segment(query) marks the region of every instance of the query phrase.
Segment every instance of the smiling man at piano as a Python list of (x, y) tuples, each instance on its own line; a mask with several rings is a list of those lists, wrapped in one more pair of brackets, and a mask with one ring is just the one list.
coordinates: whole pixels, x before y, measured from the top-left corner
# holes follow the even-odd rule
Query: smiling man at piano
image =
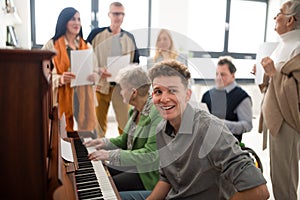
[(129, 118), (124, 130), (123, 134), (115, 138), (100, 138), (88, 141), (84, 143), (87, 147), (93, 146), (98, 150), (88, 155), (91, 160), (100, 160), (109, 161), (108, 168), (116, 186), (118, 191), (141, 190), (152, 190), (159, 179), (158, 167), (159, 165), (157, 148), (156, 143), (156, 127), (162, 119), (159, 113), (153, 104), (151, 95), (149, 93), (151, 83), (145, 71), (139, 66), (131, 65), (119, 71), (118, 80), (121, 87), (121, 93), (124, 103), (129, 103), (132, 107), (129, 112)]
[(192, 91), (189, 86), (189, 80), (191, 76), (187, 66), (175, 60), (171, 60), (158, 63), (149, 70), (149, 76), (152, 82), (153, 90), (153, 102), (163, 118), (162, 122), (157, 126), (157, 147), (159, 152), (160, 164), (160, 179), (147, 200), (171, 199), (190, 200), (207, 200), (214, 199), (223, 200), (227, 199), (236, 200), (246, 199), (265, 200), (269, 198), (269, 194), (264, 177), (260, 170), (255, 166), (253, 161), (247, 152), (242, 151), (237, 140), (222, 121), (205, 111), (198, 108), (190, 102)]

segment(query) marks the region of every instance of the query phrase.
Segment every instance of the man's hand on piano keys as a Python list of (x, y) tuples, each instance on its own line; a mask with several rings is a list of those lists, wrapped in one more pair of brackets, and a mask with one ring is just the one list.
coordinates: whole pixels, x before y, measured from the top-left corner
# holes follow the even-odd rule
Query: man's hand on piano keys
[(105, 150), (98, 150), (94, 152), (89, 154), (88, 156), (90, 160), (97, 161), (102, 160), (102, 161), (110, 159), (109, 158), (109, 151)]
[(105, 142), (100, 138), (96, 138), (98, 139), (90, 140), (83, 142), (83, 144), (87, 147), (93, 147), (98, 150), (103, 149), (105, 146)]

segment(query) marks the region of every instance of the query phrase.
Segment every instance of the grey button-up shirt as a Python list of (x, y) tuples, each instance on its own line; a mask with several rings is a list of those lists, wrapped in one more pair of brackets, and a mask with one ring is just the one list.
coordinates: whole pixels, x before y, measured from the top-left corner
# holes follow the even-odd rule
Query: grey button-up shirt
[(241, 191), (255, 187), (266, 183), (261, 171), (255, 167), (253, 161), (247, 152), (243, 152), (235, 139), (223, 122), (214, 116), (204, 111), (195, 109), (188, 104), (183, 114), (180, 128), (174, 137), (174, 129), (166, 120), (162, 121), (158, 127), (157, 144), (159, 150), (160, 162), (160, 180), (167, 182), (172, 186), (166, 199), (187, 199), (191, 200), (208, 199), (228, 199), (237, 191)]

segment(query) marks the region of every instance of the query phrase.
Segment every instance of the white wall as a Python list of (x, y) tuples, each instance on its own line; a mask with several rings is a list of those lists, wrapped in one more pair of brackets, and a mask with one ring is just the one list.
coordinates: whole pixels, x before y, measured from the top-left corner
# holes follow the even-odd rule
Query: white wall
[(19, 43), (20, 47), (28, 49), (30, 49), (32, 45), (31, 44), (31, 32), (30, 13), (30, 1), (28, 0), (14, 0), (15, 7), (17, 8), (17, 11), (19, 15), (22, 20), (22, 24), (18, 25), (15, 25), (15, 29), (16, 33)]
[[(22, 21), (22, 24), (18, 24), (14, 25), (15, 29), (15, 32), (18, 39), (19, 44), (21, 48), (30, 49), (31, 47), (31, 39), (30, 18), (30, 0), (11, 0), (12, 4), (16, 7), (17, 11), (18, 14)], [(5, 47), (6, 39), (6, 26), (2, 24), (0, 27), (0, 47)], [(4, 0), (0, 0), (1, 4), (2, 7), (5, 5)], [(2, 12), (2, 8), (1, 7), (1, 10)], [(0, 16), (0, 17), (4, 17), (2, 16)]]

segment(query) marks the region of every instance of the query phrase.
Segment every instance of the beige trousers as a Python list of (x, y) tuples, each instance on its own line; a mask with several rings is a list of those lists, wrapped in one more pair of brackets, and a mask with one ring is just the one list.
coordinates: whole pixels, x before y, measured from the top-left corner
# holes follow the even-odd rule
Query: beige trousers
[(98, 121), (100, 126), (100, 130), (97, 130), (99, 138), (100, 137), (105, 137), (105, 135), (107, 128), (107, 120), (109, 107), (111, 101), (114, 110), (116, 119), (118, 123), (118, 126), (119, 134), (122, 134), (124, 128), (127, 122), (128, 118), (128, 113), (129, 105), (123, 103), (123, 99), (120, 93), (121, 89), (119, 85), (114, 86), (110, 88), (109, 94), (103, 94), (99, 92), (96, 92), (97, 102), (98, 100), (98, 105), (96, 108), (96, 113)]
[(297, 191), (299, 175), (299, 171), (300, 147), (300, 132), (293, 129), (286, 123), (284, 122), (279, 132), (276, 136), (270, 135), (270, 169), (273, 192), (274, 196), (276, 200), (298, 200), (297, 195)]

